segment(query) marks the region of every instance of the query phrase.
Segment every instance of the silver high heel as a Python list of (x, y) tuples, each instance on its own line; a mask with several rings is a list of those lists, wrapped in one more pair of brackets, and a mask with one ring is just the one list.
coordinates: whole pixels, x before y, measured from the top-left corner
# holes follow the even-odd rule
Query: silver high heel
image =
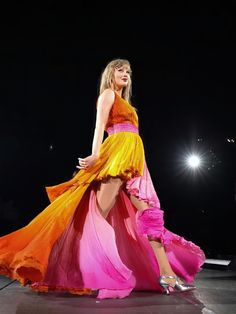
[[(179, 282), (180, 278), (178, 276), (162, 275), (161, 274), (159, 281), (160, 286), (163, 288), (166, 294), (170, 294), (170, 290), (171, 288), (175, 291), (181, 291), (179, 292), (189, 291), (197, 288), (193, 285), (182, 283)], [(173, 285), (169, 283), (164, 280), (166, 278), (176, 279), (175, 280), (175, 284)]]

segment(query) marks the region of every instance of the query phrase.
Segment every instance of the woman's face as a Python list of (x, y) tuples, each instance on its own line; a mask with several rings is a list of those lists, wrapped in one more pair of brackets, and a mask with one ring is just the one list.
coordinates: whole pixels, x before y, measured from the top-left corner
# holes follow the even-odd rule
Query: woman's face
[(122, 88), (127, 86), (131, 78), (130, 77), (131, 71), (129, 66), (128, 65), (124, 65), (120, 67), (116, 67), (114, 71), (114, 80), (115, 86), (119, 87), (117, 88)]

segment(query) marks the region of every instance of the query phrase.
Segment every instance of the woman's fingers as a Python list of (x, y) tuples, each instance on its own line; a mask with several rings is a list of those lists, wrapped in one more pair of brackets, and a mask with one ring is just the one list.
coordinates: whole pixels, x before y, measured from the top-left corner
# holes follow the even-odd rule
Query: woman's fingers
[(76, 166), (76, 168), (83, 169), (87, 168), (87, 166)]
[(87, 164), (86, 163), (85, 159), (79, 158), (78, 157), (79, 163), (79, 164), (83, 165)]
[(85, 162), (85, 158), (78, 158), (79, 162), (79, 166), (76, 166), (76, 168), (83, 169), (87, 168), (87, 165), (88, 167), (86, 160)]
[(92, 162), (93, 164), (93, 158), (90, 157), (92, 156), (89, 156), (85, 158), (78, 158), (79, 162), (79, 166), (75, 166), (77, 167), (75, 168), (84, 169), (88, 168), (91, 164)]
[(77, 166), (76, 167), (76, 168), (81, 169), (83, 169), (83, 167)]

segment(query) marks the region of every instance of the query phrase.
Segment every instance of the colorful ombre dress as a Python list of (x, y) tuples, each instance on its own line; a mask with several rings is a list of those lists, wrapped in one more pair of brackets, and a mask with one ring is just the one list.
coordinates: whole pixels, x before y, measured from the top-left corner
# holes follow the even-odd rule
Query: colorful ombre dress
[[(0, 237), (0, 274), (16, 279), (24, 286), (28, 284), (32, 290), (44, 292), (55, 291), (65, 291), (79, 295), (97, 293), (97, 298), (122, 298), (128, 296), (132, 290), (150, 290), (161, 292), (162, 290), (158, 283), (160, 273), (158, 264), (147, 236), (157, 236), (164, 245), (169, 262), (177, 275), (191, 283), (205, 261), (204, 252), (197, 245), (166, 229), (161, 218), (162, 210), (146, 163), (143, 143), (138, 131), (138, 118), (135, 108), (125, 100), (115, 93), (115, 98), (106, 127), (107, 136), (101, 145), (99, 158), (89, 169), (82, 169), (70, 180), (54, 186), (45, 187), (51, 203), (29, 223), (24, 227), (4, 236)], [(100, 181), (116, 176), (123, 178), (125, 182), (114, 205), (105, 220), (96, 206), (96, 190)], [(146, 217), (151, 230), (141, 230), (137, 222), (137, 217), (140, 213), (130, 201), (130, 194), (135, 195), (138, 199), (146, 201), (149, 207), (153, 208), (153, 217), (160, 217), (160, 225), (152, 224), (152, 217)]]

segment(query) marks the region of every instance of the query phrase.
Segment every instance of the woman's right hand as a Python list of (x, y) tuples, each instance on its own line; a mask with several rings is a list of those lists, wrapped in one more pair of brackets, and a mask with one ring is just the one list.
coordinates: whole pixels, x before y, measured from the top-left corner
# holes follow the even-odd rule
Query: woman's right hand
[(97, 161), (98, 157), (97, 155), (92, 155), (94, 154), (90, 155), (85, 158), (78, 158), (79, 162), (79, 166), (76, 166), (76, 168), (81, 169), (87, 169), (91, 166)]

